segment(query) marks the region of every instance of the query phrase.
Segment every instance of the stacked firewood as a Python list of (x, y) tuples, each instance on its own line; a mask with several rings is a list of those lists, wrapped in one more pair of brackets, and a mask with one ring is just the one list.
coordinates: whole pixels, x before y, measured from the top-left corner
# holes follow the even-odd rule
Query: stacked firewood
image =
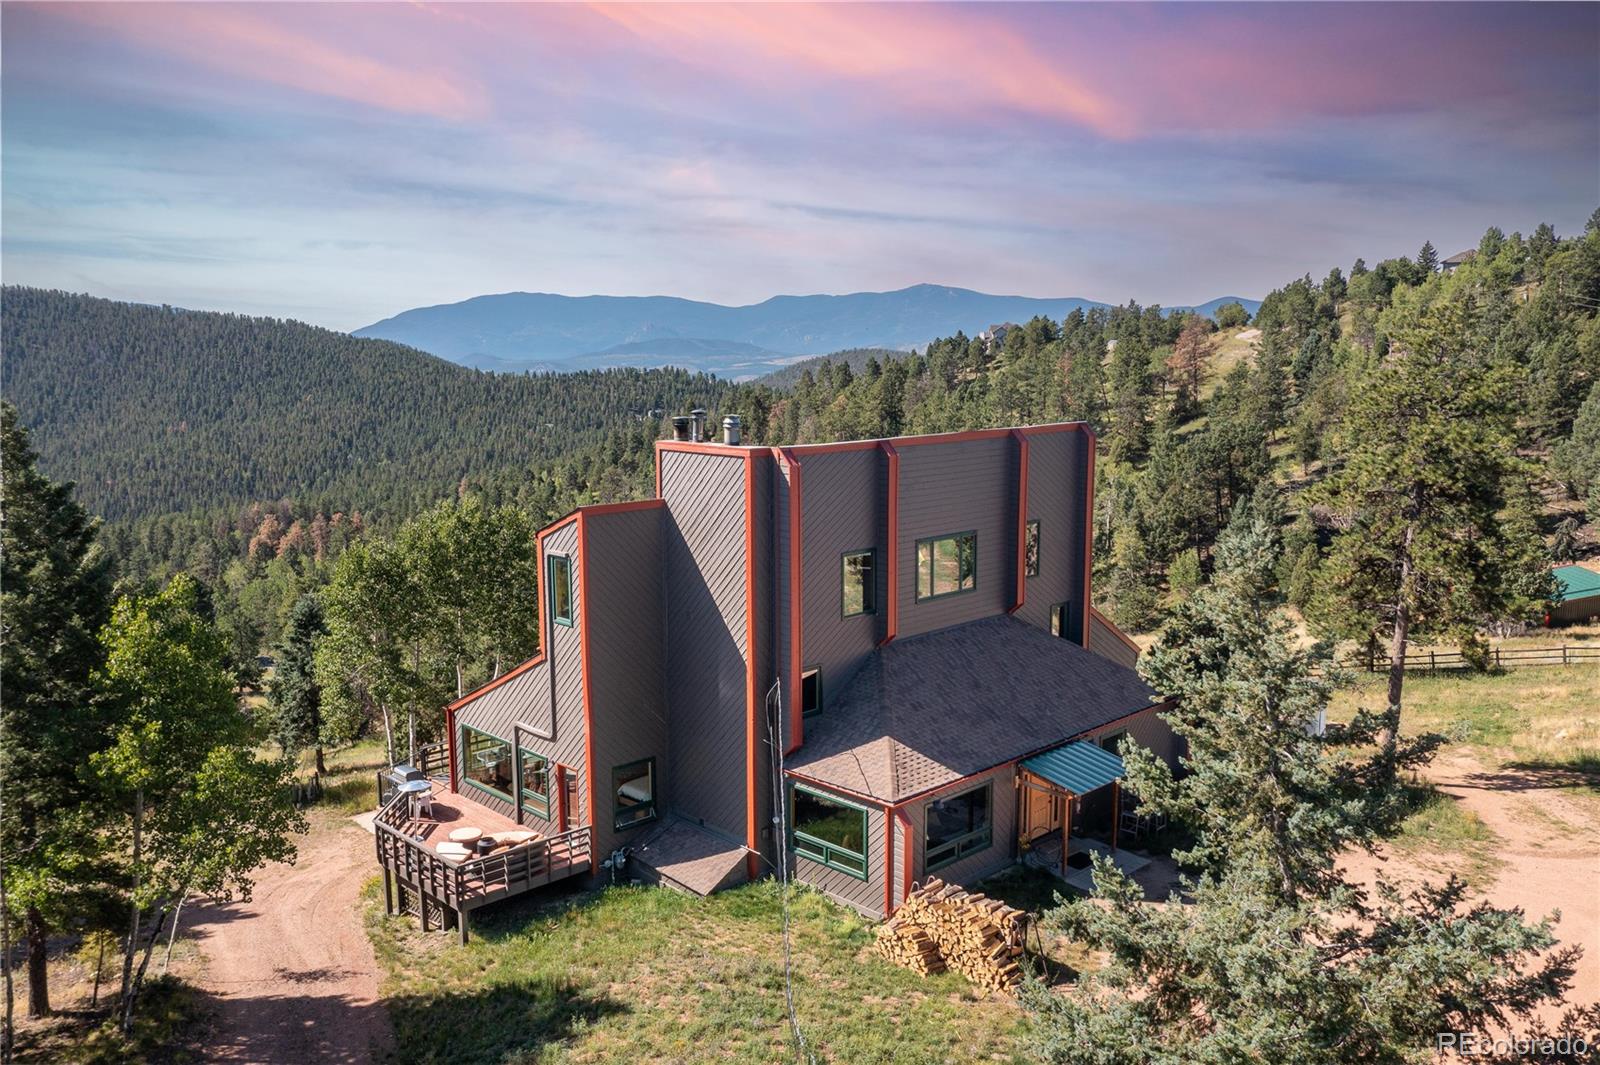
[(1011, 990), (1022, 978), (1018, 960), (1022, 954), (1030, 915), (995, 900), (934, 879), (908, 896), (898, 912), (877, 931), (877, 948), (881, 957), (923, 975), (954, 969), (978, 986), (990, 990)]

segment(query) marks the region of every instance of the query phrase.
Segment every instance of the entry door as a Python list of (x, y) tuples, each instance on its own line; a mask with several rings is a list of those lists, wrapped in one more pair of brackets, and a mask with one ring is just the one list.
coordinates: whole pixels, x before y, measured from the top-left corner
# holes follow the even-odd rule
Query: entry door
[(1062, 798), (1059, 794), (1035, 787), (1026, 787), (1028, 835), (1030, 839), (1035, 839), (1053, 832), (1059, 832), (1062, 822)]

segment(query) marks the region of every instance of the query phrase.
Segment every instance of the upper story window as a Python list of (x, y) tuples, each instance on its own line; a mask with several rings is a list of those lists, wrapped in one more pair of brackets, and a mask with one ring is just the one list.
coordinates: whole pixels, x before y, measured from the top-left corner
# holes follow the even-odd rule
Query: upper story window
[(875, 614), (875, 551), (871, 549), (846, 552), (842, 557), (842, 587), (841, 612), (843, 617)]
[(1025, 577), (1036, 577), (1039, 573), (1040, 539), (1040, 522), (1036, 519), (1026, 521), (1025, 532)]
[(803, 671), (801, 685), (801, 697), (802, 714), (807, 715), (819, 712), (821, 708), (822, 692), (820, 667), (811, 667)]
[(550, 610), (551, 618), (555, 623), (572, 627), (574, 620), (574, 615), (571, 591), (571, 563), (569, 558), (565, 556), (551, 555), (547, 562)]
[(964, 532), (916, 541), (917, 556), (916, 599), (923, 600), (970, 591), (975, 588), (976, 566), (976, 532)]

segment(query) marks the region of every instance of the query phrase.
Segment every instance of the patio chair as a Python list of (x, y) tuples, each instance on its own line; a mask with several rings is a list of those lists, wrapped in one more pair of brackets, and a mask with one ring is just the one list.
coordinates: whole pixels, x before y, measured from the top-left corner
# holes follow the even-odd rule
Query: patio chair
[(413, 804), (414, 820), (434, 820), (434, 812), (431, 792), (421, 792), (414, 797)]

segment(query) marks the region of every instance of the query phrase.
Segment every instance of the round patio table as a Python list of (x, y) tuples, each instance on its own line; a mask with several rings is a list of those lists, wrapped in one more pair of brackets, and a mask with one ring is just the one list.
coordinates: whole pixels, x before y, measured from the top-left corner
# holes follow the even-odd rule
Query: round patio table
[(448, 837), (450, 841), (463, 844), (471, 844), (476, 842), (483, 834), (482, 830), (476, 827), (467, 826), (449, 831)]

